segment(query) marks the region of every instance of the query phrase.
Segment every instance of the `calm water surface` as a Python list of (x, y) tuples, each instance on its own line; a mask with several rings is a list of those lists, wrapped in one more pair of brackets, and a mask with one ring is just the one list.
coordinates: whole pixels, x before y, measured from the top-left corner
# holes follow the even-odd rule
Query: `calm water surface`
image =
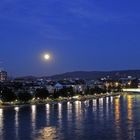
[(77, 101), (73, 103), (67, 102), (69, 103), (61, 103), (52, 105), (46, 104), (48, 105), (42, 105), (36, 106), (34, 105), (26, 107), (16, 107), (12, 109), (0, 109), (0, 140), (140, 140), (140, 94), (124, 94), (126, 95), (115, 97), (110, 97), (102, 98), (97, 100), (83, 101)]

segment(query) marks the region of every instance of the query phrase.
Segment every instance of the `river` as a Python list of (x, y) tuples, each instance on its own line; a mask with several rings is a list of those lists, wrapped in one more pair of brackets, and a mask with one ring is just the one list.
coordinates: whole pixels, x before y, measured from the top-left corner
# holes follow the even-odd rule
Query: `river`
[(140, 94), (125, 94), (120, 96), (114, 97), (109, 97), (103, 98), (84, 101), (76, 101), (72, 103), (69, 102), (65, 103), (52, 104), (40, 105), (34, 105), (30, 106), (0, 109), (0, 140), (140, 140)]

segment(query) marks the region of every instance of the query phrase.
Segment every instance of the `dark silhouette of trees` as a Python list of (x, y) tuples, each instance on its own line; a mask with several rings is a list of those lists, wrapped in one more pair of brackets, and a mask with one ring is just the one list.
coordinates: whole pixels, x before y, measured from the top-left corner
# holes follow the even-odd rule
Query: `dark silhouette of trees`
[(18, 100), (23, 102), (27, 102), (33, 98), (33, 97), (30, 93), (26, 91), (21, 91), (23, 92), (19, 92), (18, 95)]
[(6, 102), (10, 102), (16, 100), (17, 98), (15, 94), (12, 90), (8, 88), (3, 88), (5, 89), (2, 89), (1, 93), (1, 97), (2, 101)]
[(91, 94), (90, 89), (90, 87), (88, 85), (87, 88), (85, 90), (85, 95), (90, 95)]
[(73, 87), (69, 87), (67, 90), (68, 95), (71, 97), (75, 96), (75, 93)]
[(49, 97), (49, 93), (47, 89), (43, 88), (39, 89), (37, 89), (35, 94), (35, 98), (43, 99), (47, 99), (45, 98)]
[(14, 85), (13, 86), (15, 90), (22, 89), (23, 88), (23, 84), (19, 82), (14, 82)]
[(107, 92), (105, 88), (101, 88), (96, 86), (93, 88), (86, 87), (88, 88), (85, 90), (85, 94), (88, 95), (94, 95), (96, 93), (97, 94), (106, 93)]
[(133, 79), (135, 80), (132, 80), (130, 87), (133, 88), (138, 88), (138, 83), (139, 83), (138, 79)]
[(71, 97), (75, 95), (73, 88), (74, 87), (65, 87), (59, 90), (55, 90), (53, 96), (53, 98), (59, 98), (60, 96), (63, 97)]
[(54, 90), (53, 97), (55, 99), (60, 97), (60, 92), (56, 90)]
[(62, 97), (70, 97), (74, 96), (74, 92), (72, 87), (65, 87), (63, 88), (58, 91), (58, 94)]

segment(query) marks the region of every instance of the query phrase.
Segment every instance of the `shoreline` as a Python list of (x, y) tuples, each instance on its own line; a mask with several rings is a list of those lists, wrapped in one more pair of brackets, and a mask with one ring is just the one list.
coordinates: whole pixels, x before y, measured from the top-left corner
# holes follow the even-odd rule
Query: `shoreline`
[(55, 99), (51, 100), (53, 99), (45, 100), (38, 100), (32, 101), (29, 103), (16, 103), (18, 104), (14, 103), (16, 104), (9, 103), (5, 103), (0, 105), (0, 109), (6, 109), (18, 107), (21, 108), (19, 107), (23, 107), (35, 105), (41, 105), (52, 104), (65, 103), (70, 102), (72, 103), (76, 101), (83, 101), (97, 99), (103, 98), (110, 97), (118, 96), (122, 94), (122, 92), (117, 92), (119, 93), (108, 93), (104, 94), (90, 95), (78, 96), (78, 97), (77, 99), (73, 98), (72, 99), (66, 98), (61, 98)]

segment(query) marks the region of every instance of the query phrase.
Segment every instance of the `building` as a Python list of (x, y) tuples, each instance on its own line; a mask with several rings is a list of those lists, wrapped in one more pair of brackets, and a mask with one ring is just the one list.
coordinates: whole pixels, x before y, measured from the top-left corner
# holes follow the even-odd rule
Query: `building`
[(6, 81), (8, 77), (7, 74), (7, 72), (6, 71), (0, 70), (0, 81)]
[(122, 86), (122, 87), (129, 88), (138, 88), (139, 84), (139, 80), (135, 77), (129, 76), (126, 78), (120, 78), (119, 80)]

